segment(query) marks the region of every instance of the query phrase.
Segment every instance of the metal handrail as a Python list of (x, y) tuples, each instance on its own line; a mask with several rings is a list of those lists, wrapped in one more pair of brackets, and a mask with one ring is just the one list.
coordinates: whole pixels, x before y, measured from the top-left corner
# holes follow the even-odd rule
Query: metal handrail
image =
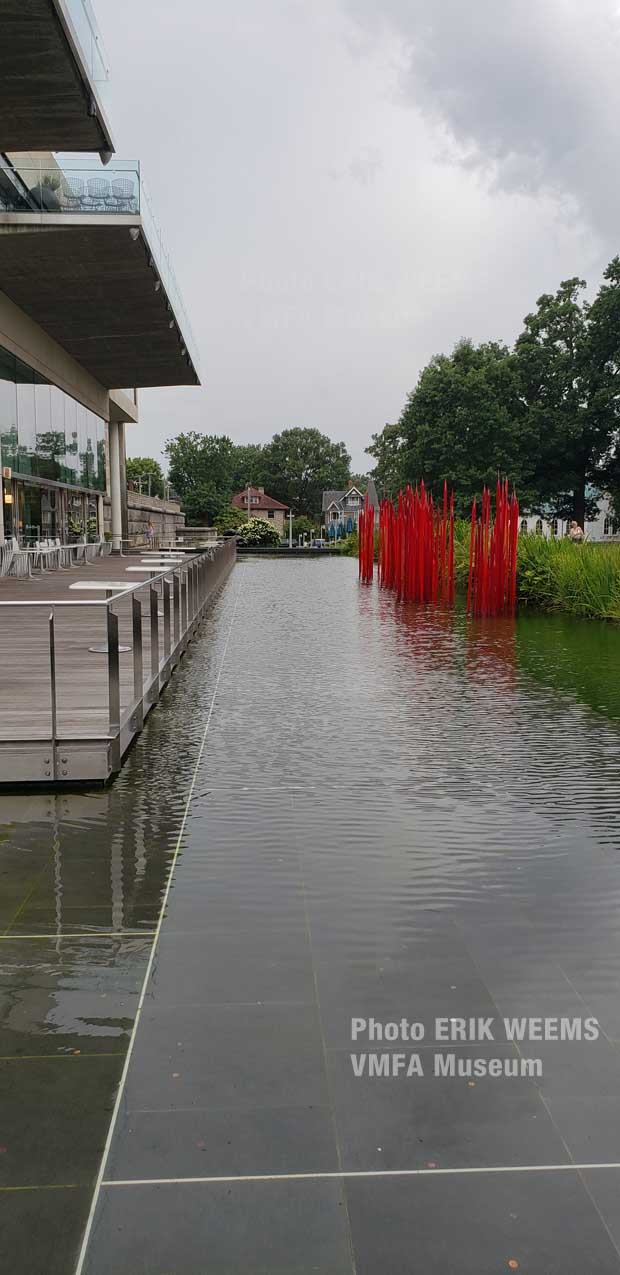
[[(108, 744), (110, 774), (120, 770), (122, 754), (133, 736), (142, 728), (146, 714), (158, 698), (201, 618), (210, 594), (221, 582), (237, 555), (234, 541), (222, 545), (218, 555), (201, 552), (189, 555), (181, 562), (158, 569), (145, 580), (135, 582), (103, 599), (52, 599), (0, 601), (1, 608), (37, 607), (47, 609), (48, 628), (51, 728), (50, 741), (51, 759), (46, 759), (43, 779), (53, 781), (69, 777), (66, 758), (60, 757), (61, 746), (58, 728), (57, 646), (55, 628), (56, 608), (73, 607), (106, 608), (107, 639), (108, 733), (78, 737), (104, 741)], [(119, 629), (119, 617), (113, 605), (126, 597), (130, 600), (130, 620), (132, 632), (133, 694), (129, 708), (121, 709)], [(149, 673), (145, 682), (143, 666), (143, 619), (142, 600), (135, 595), (145, 589), (149, 591), (146, 613), (149, 617), (150, 631), (146, 636), (150, 650)], [(160, 653), (160, 602), (163, 602), (163, 660)]]

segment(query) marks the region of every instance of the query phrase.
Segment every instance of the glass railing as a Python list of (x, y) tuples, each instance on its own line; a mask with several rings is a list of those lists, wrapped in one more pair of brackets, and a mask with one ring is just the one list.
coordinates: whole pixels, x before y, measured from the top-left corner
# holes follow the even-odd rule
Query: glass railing
[(109, 79), (109, 68), (104, 46), (98, 28), (93, 9), (88, 0), (55, 0), (56, 5), (68, 15), (81, 49), (85, 64), (94, 83), (100, 88), (106, 84)]
[(136, 215), (140, 213), (140, 173), (138, 164), (117, 162), (104, 168), (99, 164), (72, 161), (68, 164), (43, 159), (37, 163), (30, 158), (27, 163), (14, 164), (11, 170), (4, 165), (0, 174), (0, 211), (81, 214), (122, 213)]
[(140, 212), (147, 239), (157, 265), (157, 269), (171, 305), (176, 315), (195, 369), (199, 373), (199, 362), (198, 347), (169, 256), (162, 233), (154, 214), (151, 199), (143, 179), (141, 183), (141, 205)]
[(165, 243), (137, 163), (117, 161), (105, 167), (79, 160), (45, 160), (0, 166), (0, 212), (74, 215), (139, 215), (150, 252), (194, 365), (198, 369), (197, 346)]

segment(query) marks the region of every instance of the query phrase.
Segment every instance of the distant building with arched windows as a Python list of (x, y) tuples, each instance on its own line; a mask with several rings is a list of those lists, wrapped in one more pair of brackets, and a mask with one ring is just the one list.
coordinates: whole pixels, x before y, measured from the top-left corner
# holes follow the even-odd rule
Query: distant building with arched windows
[[(598, 499), (599, 510), (595, 519), (586, 521), (585, 530), (586, 538), (593, 542), (603, 542), (620, 541), (620, 520), (616, 519), (607, 496), (589, 490), (588, 495)], [(538, 514), (524, 514), (520, 521), (520, 529), (523, 533), (527, 532), (547, 537), (554, 536), (560, 538), (567, 537), (570, 525), (570, 519), (547, 519)]]

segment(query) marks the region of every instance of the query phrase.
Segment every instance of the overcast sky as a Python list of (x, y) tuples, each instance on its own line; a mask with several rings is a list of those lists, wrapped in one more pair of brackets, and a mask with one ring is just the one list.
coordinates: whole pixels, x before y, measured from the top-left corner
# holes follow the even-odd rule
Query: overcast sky
[(141, 160), (200, 347), (203, 388), (142, 391), (141, 425), (127, 428), (128, 453), (158, 455), (166, 438), (187, 429), (229, 434), (236, 441), (265, 441), (282, 428), (311, 425), (348, 444), (355, 471), (369, 468), (364, 449), (373, 433), (397, 417), (421, 369), (435, 351), (448, 351), (460, 337), (513, 340), (538, 295), (575, 273), (598, 285), (605, 262), (620, 249), (620, 208), (617, 135), (620, 101), (620, 29), (617, 0), (354, 0), (184, 0), (97, 0), (97, 14), (111, 63), (110, 113), (120, 157)]

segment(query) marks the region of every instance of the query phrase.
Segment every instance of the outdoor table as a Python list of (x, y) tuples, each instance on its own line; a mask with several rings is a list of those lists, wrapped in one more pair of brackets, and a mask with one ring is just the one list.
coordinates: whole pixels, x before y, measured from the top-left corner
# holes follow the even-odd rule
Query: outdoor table
[(32, 557), (38, 557), (41, 561), (41, 570), (47, 570), (43, 563), (44, 555), (48, 558), (53, 553), (60, 555), (62, 546), (55, 546), (51, 547), (47, 546), (43, 548), (30, 547), (20, 548), (17, 552), (28, 555), (29, 576), (32, 571)]
[(124, 568), (127, 572), (138, 573), (145, 575), (159, 575), (163, 573), (167, 564), (149, 563), (148, 565), (140, 566), (133, 566)]
[[(132, 587), (128, 582), (122, 582), (100, 581), (91, 580), (89, 581), (77, 581), (69, 586), (69, 590), (104, 591), (107, 599), (111, 598), (114, 594), (124, 593)], [(107, 643), (102, 643), (88, 648), (91, 653), (108, 653), (109, 647)], [(119, 653), (131, 651), (131, 646), (123, 645), (118, 646)]]

